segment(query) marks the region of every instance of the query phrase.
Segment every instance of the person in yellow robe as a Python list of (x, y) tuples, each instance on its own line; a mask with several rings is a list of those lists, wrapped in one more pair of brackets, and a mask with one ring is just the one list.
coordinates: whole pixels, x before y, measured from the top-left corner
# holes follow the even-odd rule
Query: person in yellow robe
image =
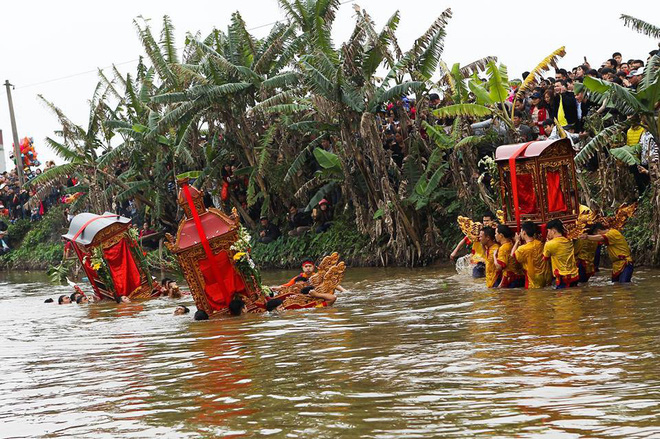
[(496, 230), (496, 240), (500, 246), (496, 253), (493, 255), (496, 269), (502, 272), (501, 277), (500, 288), (519, 288), (524, 286), (524, 275), (521, 266), (512, 255), (514, 233), (507, 225), (499, 225)]
[(597, 250), (599, 246), (599, 242), (582, 239), (574, 240), (574, 247), (575, 257), (579, 275), (579, 282), (583, 283), (587, 283), (591, 277), (595, 274), (596, 270), (595, 262)]
[(555, 219), (550, 221), (546, 224), (547, 234), (547, 239), (544, 246), (543, 255), (546, 261), (550, 260), (553, 275), (555, 279), (555, 287), (558, 289), (577, 286), (579, 278), (579, 274), (575, 260), (573, 242), (564, 236), (565, 230), (563, 224), (560, 220)]
[(608, 255), (612, 263), (612, 282), (619, 283), (627, 283), (631, 282), (634, 269), (630, 248), (624, 236), (618, 230), (609, 228), (601, 223), (595, 223), (591, 230), (591, 234), (585, 234), (580, 237), (587, 240), (605, 244), (607, 248)]
[[(452, 261), (456, 259), (458, 253), (463, 246), (470, 246), (472, 256), (469, 262), (473, 265), (472, 274), (472, 278), (481, 278), (485, 277), (485, 263), (486, 253), (484, 248), (478, 240), (473, 242), (466, 236), (459, 242), (449, 257)], [(482, 218), (483, 227), (490, 226), (494, 219), (494, 215), (488, 211)]]
[(550, 285), (552, 277), (549, 265), (543, 256), (544, 244), (536, 238), (538, 232), (538, 228), (535, 223), (528, 221), (521, 225), (521, 230), (520, 234), (516, 236), (516, 242), (512, 250), (512, 256), (521, 264), (525, 277), (525, 289), (536, 289), (545, 287)]
[(479, 234), (479, 239), (486, 252), (485, 265), (486, 286), (489, 288), (494, 288), (498, 286), (501, 280), (501, 271), (497, 270), (495, 260), (493, 256), (497, 251), (500, 248), (495, 239), (495, 230), (491, 227), (484, 227)]

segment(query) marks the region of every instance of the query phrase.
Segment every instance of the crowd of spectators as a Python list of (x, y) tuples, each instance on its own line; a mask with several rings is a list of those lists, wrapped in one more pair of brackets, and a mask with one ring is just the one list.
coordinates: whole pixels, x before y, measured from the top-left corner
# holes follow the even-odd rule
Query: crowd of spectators
[[(635, 91), (643, 76), (645, 67), (650, 57), (658, 54), (658, 50), (652, 50), (646, 59), (624, 59), (621, 53), (617, 52), (598, 66), (590, 64), (585, 58), (583, 63), (570, 69), (558, 68), (552, 74), (536, 79), (530, 91), (516, 97), (517, 87), (511, 87), (507, 101), (508, 113), (512, 114), (513, 130), (497, 119), (490, 119), (473, 123), (471, 127), (473, 134), (480, 135), (492, 131), (498, 136), (497, 143), (479, 152), (481, 157), (492, 154), (496, 146), (503, 144), (560, 138), (566, 135), (573, 143), (576, 150), (597, 133), (591, 132), (585, 124), (590, 114), (601, 113), (606, 127), (627, 118), (604, 104), (590, 100), (586, 87), (575, 87), (588, 76), (611, 82)], [(433, 109), (452, 103), (438, 93), (431, 93), (428, 97), (428, 110), (418, 113), (415, 100), (405, 96), (386, 106), (377, 115), (383, 147), (390, 155), (394, 163), (401, 169), (409, 152), (407, 139), (415, 128), (415, 119), (419, 117), (428, 122), (442, 127), (448, 135), (451, 131), (452, 120), (434, 118)], [(289, 236), (299, 236), (306, 233), (321, 233), (329, 229), (332, 223), (332, 210), (330, 201), (324, 198), (311, 213), (293, 204), (289, 207), (287, 231)], [(627, 145), (641, 144), (639, 165), (629, 166), (641, 195), (649, 183), (649, 163), (658, 162), (658, 148), (651, 135), (640, 127), (638, 119), (632, 118), (628, 121), (632, 127), (627, 133), (626, 140)], [(269, 217), (261, 217), (260, 241), (266, 243), (276, 240), (282, 233)], [(333, 152), (333, 140), (325, 137), (320, 144), (323, 149)], [(593, 170), (599, 165), (594, 158), (588, 167)], [(420, 134), (423, 138), (429, 139), (423, 128)], [(523, 82), (530, 73), (525, 71), (522, 76)]]

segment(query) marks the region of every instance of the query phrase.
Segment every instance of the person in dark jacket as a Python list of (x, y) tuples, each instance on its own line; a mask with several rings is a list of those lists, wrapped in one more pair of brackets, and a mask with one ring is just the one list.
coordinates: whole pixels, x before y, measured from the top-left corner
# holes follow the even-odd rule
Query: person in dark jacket
[(268, 218), (263, 215), (260, 219), (262, 230), (260, 234), (259, 242), (268, 243), (272, 242), (278, 238), (281, 234), (279, 228), (275, 225), (269, 222)]
[(573, 93), (567, 90), (567, 83), (565, 80), (555, 81), (554, 89), (555, 95), (553, 105), (553, 118), (557, 118), (558, 122), (563, 126), (568, 125), (574, 125), (578, 122), (577, 109), (577, 102)]
[(290, 232), (289, 230), (288, 235), (291, 236), (299, 236), (305, 233), (311, 229), (311, 222), (312, 224), (311, 216), (302, 209), (298, 209), (295, 204), (291, 204), (289, 208), (288, 220)]

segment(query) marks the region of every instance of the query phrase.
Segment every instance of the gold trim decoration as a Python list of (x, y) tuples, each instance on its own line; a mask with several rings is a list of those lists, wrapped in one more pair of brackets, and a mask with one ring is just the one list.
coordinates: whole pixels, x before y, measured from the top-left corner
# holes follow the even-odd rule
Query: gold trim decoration
[[(471, 219), (467, 217), (460, 216), (456, 219), (462, 232), (470, 241), (474, 242), (478, 241), (479, 234), (483, 226), (481, 222), (475, 222)], [(497, 212), (504, 214), (501, 210)], [(504, 221), (500, 220), (502, 223)]]

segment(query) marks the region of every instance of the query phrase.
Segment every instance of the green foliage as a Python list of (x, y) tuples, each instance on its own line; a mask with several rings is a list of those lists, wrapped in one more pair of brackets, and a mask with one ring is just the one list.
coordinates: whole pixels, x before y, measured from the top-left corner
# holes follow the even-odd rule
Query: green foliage
[[(65, 230), (64, 206), (60, 205), (51, 209), (40, 221), (28, 222), (29, 228), (22, 241), (18, 246), (12, 246), (12, 250), (0, 258), (0, 265), (5, 267), (33, 269), (35, 268), (42, 269), (50, 268), (59, 264), (62, 260), (64, 244), (61, 237)], [(23, 223), (20, 227), (23, 231), (26, 226)]]
[(59, 265), (52, 267), (47, 270), (47, 274), (49, 277), (51, 282), (55, 284), (65, 284), (67, 280), (68, 275), (72, 265), (72, 261), (68, 261), (62, 260)]
[(8, 228), (6, 232), (6, 241), (11, 248), (15, 247), (22, 241), (26, 234), (31, 230), (32, 224), (29, 219), (18, 219), (13, 224), (9, 224)]
[(299, 267), (302, 258), (306, 257), (319, 258), (336, 251), (340, 254), (342, 259), (353, 265), (374, 265), (378, 262), (375, 258), (374, 246), (369, 237), (359, 233), (347, 218), (342, 218), (334, 223), (328, 231), (318, 234), (311, 231), (304, 235), (295, 237), (283, 236), (271, 243), (267, 244), (255, 242), (253, 246), (251, 256), (261, 269), (278, 268), (290, 268)]
[(618, 148), (613, 148), (609, 150), (612, 156), (628, 165), (639, 165), (640, 161), (641, 145), (637, 144), (638, 145), (631, 146), (625, 145)]
[(640, 264), (651, 263), (653, 259), (652, 248), (651, 244), (654, 239), (654, 227), (649, 226), (654, 224), (653, 211), (654, 207), (652, 201), (653, 197), (652, 191), (649, 189), (639, 201), (638, 207), (634, 215), (628, 222), (624, 228), (623, 233), (631, 249), (636, 264)]

